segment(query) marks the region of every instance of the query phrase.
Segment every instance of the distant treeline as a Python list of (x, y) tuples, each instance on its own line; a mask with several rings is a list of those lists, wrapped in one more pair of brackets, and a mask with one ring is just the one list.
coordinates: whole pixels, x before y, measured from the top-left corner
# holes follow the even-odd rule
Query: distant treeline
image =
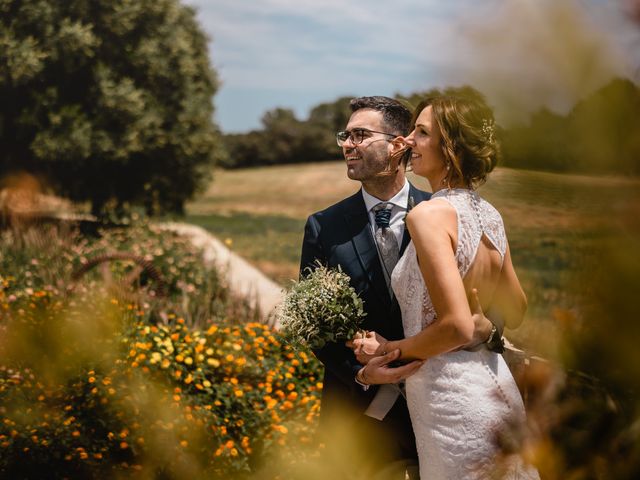
[[(531, 115), (527, 124), (504, 126), (499, 130), (503, 153), (502, 165), (520, 168), (566, 172), (640, 174), (640, 87), (629, 80), (617, 78), (576, 104), (568, 114), (562, 115), (543, 108)], [(307, 120), (298, 120), (292, 110), (279, 108), (267, 112), (262, 119), (263, 128), (243, 134), (226, 134), (224, 140), (228, 156), (222, 165), (228, 168), (335, 160), (342, 158), (341, 149), (335, 144), (335, 132), (344, 128), (351, 113), (349, 106), (350, 97), (342, 97), (331, 103), (323, 103), (313, 108)], [(427, 96), (440, 94), (468, 94), (473, 91), (468, 87), (430, 90), (397, 97), (411, 107)]]

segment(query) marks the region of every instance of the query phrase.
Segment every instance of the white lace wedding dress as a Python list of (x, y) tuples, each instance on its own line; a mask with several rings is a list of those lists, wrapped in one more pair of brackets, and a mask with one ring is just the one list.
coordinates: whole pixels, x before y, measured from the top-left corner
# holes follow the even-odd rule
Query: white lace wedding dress
[[(418, 449), (421, 480), (506, 478), (511, 479), (539, 479), (537, 471), (523, 463), (519, 456), (513, 455), (498, 462), (496, 440), (498, 432), (509, 423), (525, 422), (524, 406), (519, 391), (502, 355), (482, 349), (478, 351), (456, 351), (429, 358), (419, 371), (406, 380), (407, 400)], [(458, 240), (456, 259), (460, 273), (463, 278), (472, 264), (484, 233), (504, 259), (507, 242), (501, 215), (476, 193), (466, 189), (443, 190), (434, 194), (432, 198), (444, 198), (455, 207), (458, 217)], [(419, 268), (414, 244), (410, 243), (392, 273), (392, 286), (401, 307), (405, 336), (413, 336), (435, 320), (436, 314)]]

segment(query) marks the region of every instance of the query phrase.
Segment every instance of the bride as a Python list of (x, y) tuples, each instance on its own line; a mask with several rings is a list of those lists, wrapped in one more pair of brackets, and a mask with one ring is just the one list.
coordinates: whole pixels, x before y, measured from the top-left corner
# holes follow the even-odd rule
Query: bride
[(358, 361), (365, 364), (370, 358), (398, 349), (402, 360), (426, 360), (420, 369), (406, 380), (406, 394), (419, 454), (420, 476), (423, 480), (504, 478), (515, 479), (538, 479), (538, 473), (517, 454), (497, 446), (507, 433), (524, 425), (525, 415), (523, 403), (515, 382), (502, 356), (486, 349), (462, 350), (472, 341), (473, 325), (469, 304), (478, 298), (483, 310), (500, 310), (507, 327), (514, 328), (520, 324), (526, 309), (526, 298), (514, 270), (501, 216), (494, 207), (478, 195), (474, 188), (483, 182), (496, 163), (498, 155), (493, 114), (478, 93), (477, 97), (435, 97), (422, 102), (414, 112), (414, 128), (408, 137), (394, 140), (394, 148), (398, 155), (410, 147), (413, 172), (427, 178), (434, 192), (431, 200), (417, 205), (405, 219), (412, 241), (393, 271), (392, 286), (402, 311), (405, 340), (388, 341), (373, 332), (352, 342)]

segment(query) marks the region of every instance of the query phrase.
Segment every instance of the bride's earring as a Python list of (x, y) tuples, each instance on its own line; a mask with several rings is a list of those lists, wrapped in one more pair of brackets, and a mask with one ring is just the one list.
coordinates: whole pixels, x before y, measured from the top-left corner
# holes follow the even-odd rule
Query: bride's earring
[(449, 177), (450, 179), (450, 174), (451, 162), (449, 161), (447, 161), (446, 166), (446, 175), (442, 180), (442, 185), (448, 187), (446, 188), (450, 188), (449, 184), (450, 182)]

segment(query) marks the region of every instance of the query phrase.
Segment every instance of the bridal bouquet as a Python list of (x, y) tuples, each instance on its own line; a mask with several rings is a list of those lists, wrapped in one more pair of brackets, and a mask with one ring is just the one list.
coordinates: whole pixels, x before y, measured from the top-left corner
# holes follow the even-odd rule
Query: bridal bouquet
[(309, 269), (309, 274), (301, 280), (294, 283), (285, 296), (284, 300), (277, 313), (277, 317), (284, 337), (291, 343), (304, 345), (312, 349), (319, 349), (328, 342), (345, 341), (350, 340), (360, 330), (359, 326), (366, 314), (363, 310), (363, 301), (349, 284), (350, 278), (340, 269), (331, 269), (319, 264), (315, 269)]

